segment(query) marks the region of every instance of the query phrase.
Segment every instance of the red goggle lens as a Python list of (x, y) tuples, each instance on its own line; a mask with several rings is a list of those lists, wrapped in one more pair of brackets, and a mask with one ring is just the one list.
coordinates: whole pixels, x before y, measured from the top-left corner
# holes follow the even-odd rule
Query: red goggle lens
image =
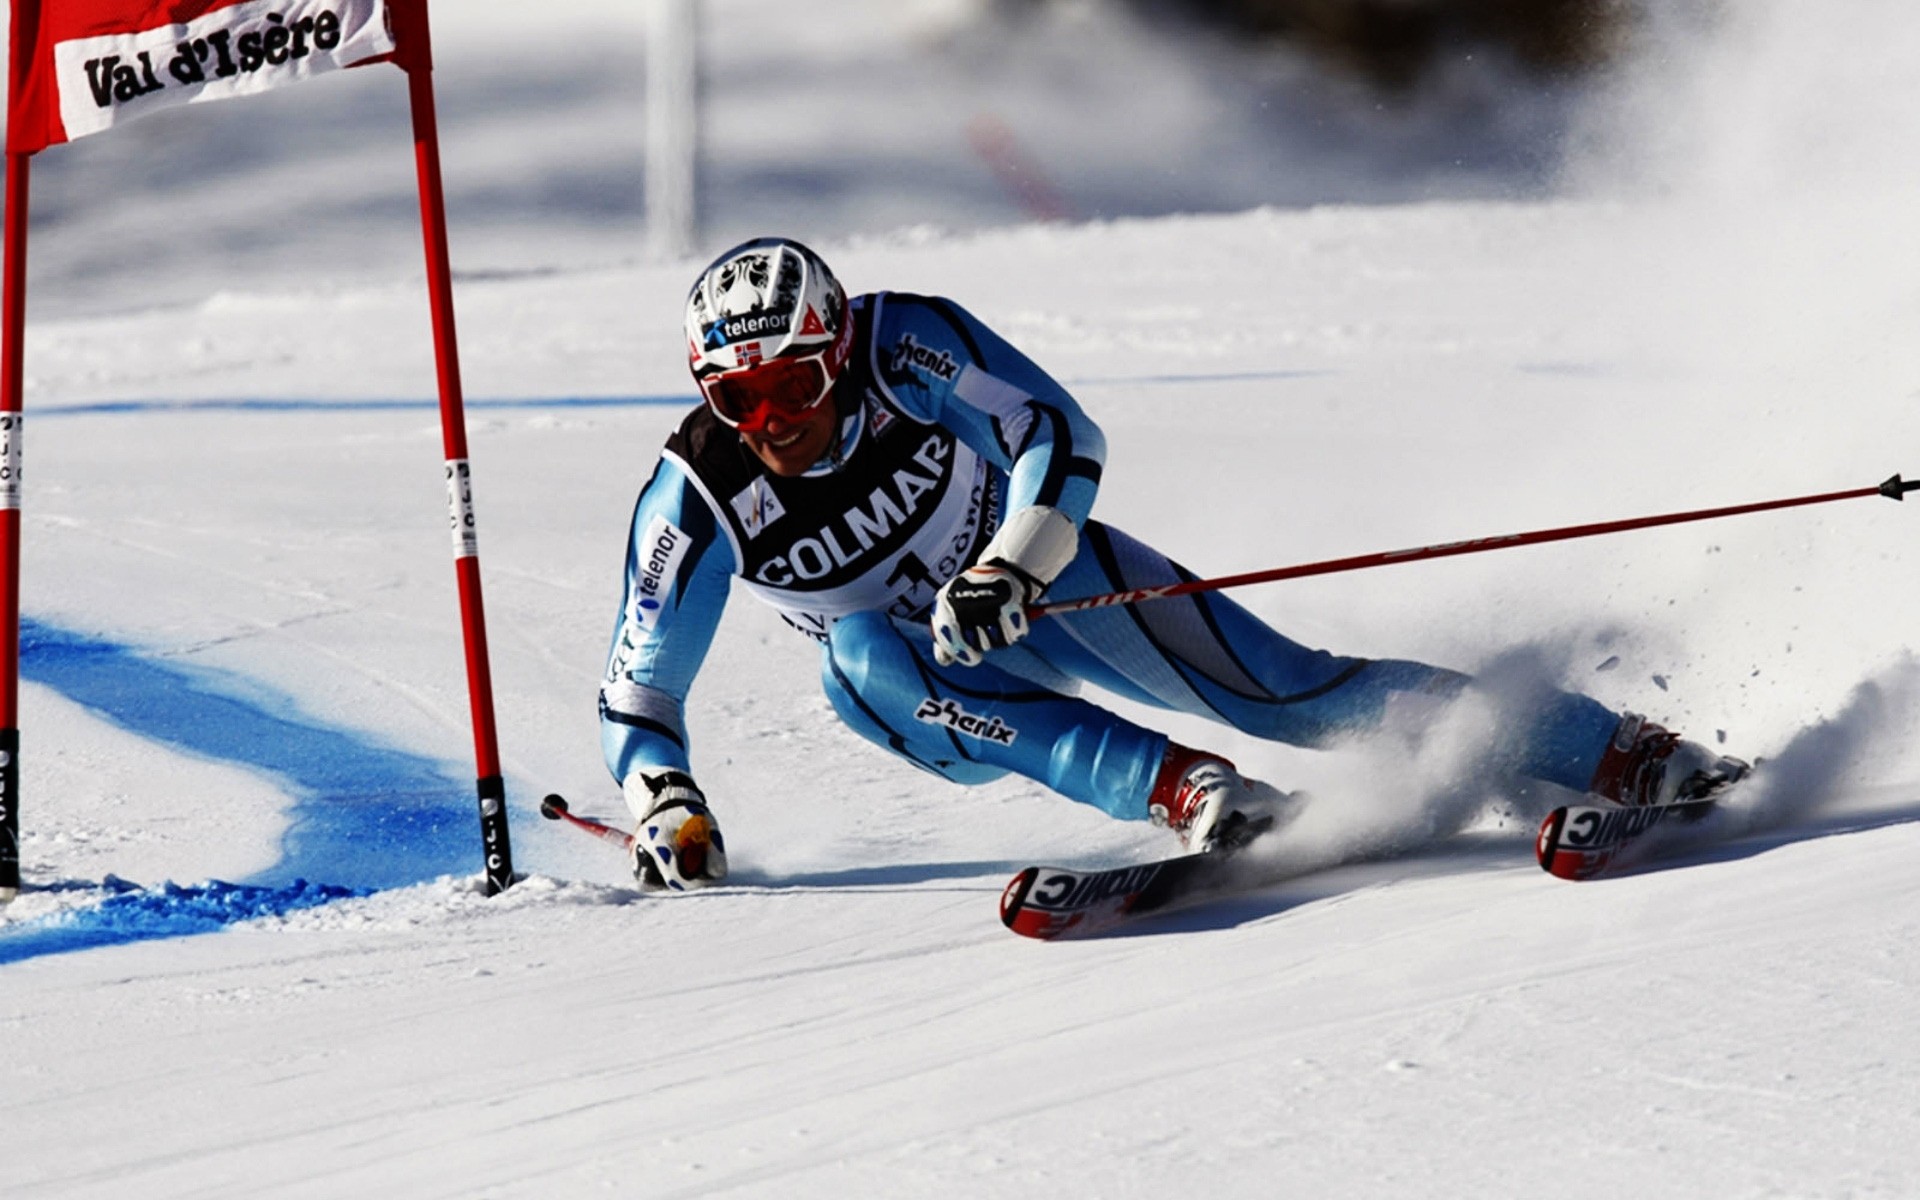
[(795, 418), (821, 403), (831, 388), (822, 354), (798, 359), (777, 359), (740, 371), (710, 376), (699, 380), (706, 401), (720, 419), (733, 427), (750, 429), (763, 425), (773, 413)]

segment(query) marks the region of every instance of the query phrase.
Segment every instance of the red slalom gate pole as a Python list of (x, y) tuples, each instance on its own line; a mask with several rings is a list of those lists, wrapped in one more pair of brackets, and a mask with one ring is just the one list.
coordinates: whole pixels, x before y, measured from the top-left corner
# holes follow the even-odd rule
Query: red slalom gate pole
[(1920, 487), (1920, 481), (1906, 482), (1897, 474), (1880, 484), (1848, 490), (1709, 509), (1587, 524), (1357, 556), (1201, 580), (1034, 605), (1027, 609), (1028, 619), (1107, 606), (1131, 604), (1253, 584), (1329, 574), (1635, 530), (1873, 496), (1883, 496), (1897, 501)]
[(425, 0), (414, 0), (394, 7), (400, 20), (398, 63), (408, 74), (438, 383), (447, 481), (477, 767), (477, 785), (487, 895), (497, 894), (513, 884), (510, 836), (496, 730), (456, 338), (451, 275), (431, 73), (431, 48)]
[[(19, 847), (19, 657), (20, 651), (21, 481), (28, 196), (30, 154), (6, 154), (4, 258), (0, 282), (0, 905), (12, 900), (21, 886)], [(12, 79), (19, 78), (20, 58), (16, 42)]]

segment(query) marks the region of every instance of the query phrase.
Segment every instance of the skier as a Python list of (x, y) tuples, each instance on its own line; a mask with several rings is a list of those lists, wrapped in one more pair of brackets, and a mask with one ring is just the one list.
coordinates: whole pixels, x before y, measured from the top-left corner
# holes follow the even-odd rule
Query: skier
[[(951, 300), (884, 291), (848, 299), (824, 261), (794, 240), (764, 237), (725, 252), (697, 278), (684, 313), (691, 368), (704, 399), (671, 437), (634, 510), (622, 606), (599, 699), (605, 759), (637, 821), (632, 867), (644, 888), (685, 890), (725, 876), (725, 840), (691, 769), (682, 705), (720, 619), (732, 577), (822, 646), (823, 686), (840, 717), (859, 734), (930, 772), (966, 785), (1017, 773), (1117, 817), (1166, 824), (1196, 853), (1240, 844), (1287, 817), (1293, 796), (1239, 773), (1224, 756), (1184, 746), (1076, 695), (1082, 682), (1148, 705), (1209, 717), (1259, 737), (1310, 747), (1380, 726), (1394, 697), (1453, 698), (1471, 683), (1466, 675), (1413, 662), (1342, 657), (1294, 643), (1218, 592), (1072, 613), (1029, 624), (1023, 609), (1045, 593), (1066, 598), (1159, 585), (1194, 577), (1156, 550), (1090, 517), (1106, 453), (1101, 432), (1059, 383)], [(1718, 790), (1746, 768), (1643, 719), (1577, 694), (1555, 693), (1502, 735), (1501, 756), (1514, 772), (1625, 805), (1659, 804)]]

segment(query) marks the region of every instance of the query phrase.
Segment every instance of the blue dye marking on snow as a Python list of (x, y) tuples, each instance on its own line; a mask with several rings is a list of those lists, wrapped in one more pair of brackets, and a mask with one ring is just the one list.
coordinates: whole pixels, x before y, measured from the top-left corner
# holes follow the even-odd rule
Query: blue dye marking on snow
[(39, 957), (94, 948), (216, 932), (236, 922), (263, 917), (277, 916), (366, 893), (366, 889), (311, 884), (302, 879), (280, 888), (213, 881), (186, 887), (168, 882), (153, 890), (119, 881), (123, 889), (114, 889), (111, 876), (106, 889), (115, 892), (96, 906), (68, 911), (22, 927), (19, 932), (0, 936), (0, 965)]
[[(429, 398), (303, 398), (243, 397), (239, 398), (110, 400), (35, 407), (35, 419), (64, 416), (248, 412), (271, 413), (300, 412), (437, 411), (439, 401)], [(466, 410), (607, 409), (649, 407), (693, 407), (702, 401), (697, 394), (655, 394), (647, 395), (468, 399), (462, 402)], [(1076, 378), (1064, 381), (1067, 386), (1174, 386), (1242, 382), (1266, 382), (1325, 377), (1335, 371), (1282, 369), (1211, 374), (1174, 374)]]
[(1615, 367), (1605, 363), (1581, 362), (1531, 362), (1516, 364), (1516, 370), (1523, 374), (1558, 377), (1573, 379), (1606, 379), (1614, 377), (1622, 373)]
[(1277, 369), (1243, 372), (1145, 375), (1106, 377), (1083, 377), (1064, 380), (1064, 384), (1071, 387), (1140, 385), (1147, 386), (1187, 385), (1244, 382), (1267, 382), (1326, 377), (1338, 373), (1330, 370), (1314, 369)]
[[(269, 776), (293, 801), (278, 863), (240, 881), (140, 889), (109, 876), (103, 887), (116, 893), (97, 905), (69, 911), (0, 935), (0, 964), (53, 953), (212, 931), (241, 920), (290, 912), (354, 895), (466, 872), (476, 865), (473, 781), (457, 779), (442, 763), (384, 745), (361, 733), (327, 726), (300, 712), (293, 702), (231, 673), (150, 657), (130, 648), (23, 618), (20, 676), (47, 686), (137, 736), (200, 758), (231, 763)], [(191, 795), (173, 795), (167, 804), (192, 804)], [(281, 814), (262, 811), (259, 822), (276, 822)]]
[[(35, 418), (58, 416), (144, 414), (149, 413), (250, 412), (276, 413), (305, 412), (438, 411), (437, 399), (401, 399), (234, 398), (181, 400), (176, 399), (112, 400), (35, 408)], [(462, 401), (466, 410), (519, 409), (589, 409), (674, 406), (688, 408), (701, 402), (699, 396), (690, 394), (662, 395), (486, 399)]]

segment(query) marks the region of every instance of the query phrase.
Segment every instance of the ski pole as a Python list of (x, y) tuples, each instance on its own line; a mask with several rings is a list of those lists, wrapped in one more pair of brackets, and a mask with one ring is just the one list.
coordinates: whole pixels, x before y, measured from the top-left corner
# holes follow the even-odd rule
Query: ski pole
[(558, 794), (549, 794), (541, 801), (540, 812), (549, 820), (562, 821), (586, 833), (626, 850), (631, 847), (633, 840), (632, 834), (592, 818), (579, 816), (571, 813), (566, 800)]
[(1038, 604), (1027, 608), (1028, 619), (1107, 606), (1131, 604), (1260, 583), (1342, 572), (1627, 531), (1879, 495), (1900, 502), (1906, 493), (1920, 488), (1920, 481), (1905, 482), (1898, 473), (1879, 485), (1733, 506), (1571, 526), (1349, 557), (1201, 580)]

